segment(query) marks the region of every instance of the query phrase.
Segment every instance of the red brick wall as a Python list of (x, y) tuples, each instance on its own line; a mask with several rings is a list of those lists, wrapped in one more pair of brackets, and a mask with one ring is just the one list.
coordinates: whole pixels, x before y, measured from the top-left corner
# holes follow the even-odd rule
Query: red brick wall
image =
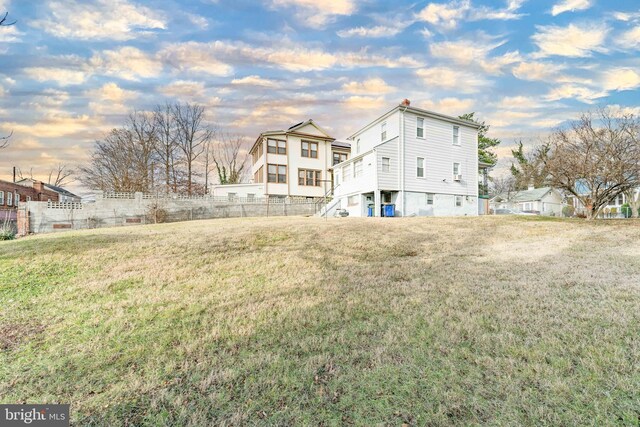
[(22, 186), (8, 181), (0, 180), (0, 191), (4, 192), (4, 197), (0, 206), (0, 210), (15, 209), (15, 200), (12, 200), (12, 206), (7, 205), (8, 200), (7, 195), (8, 192), (12, 193), (15, 195), (11, 198), (14, 199), (16, 192), (20, 197), (20, 201), (25, 202), (29, 196), (32, 201), (49, 201), (47, 200), (55, 201), (59, 201), (59, 195), (52, 191), (46, 189), (38, 190), (34, 187), (39, 187), (36, 182), (33, 187)]

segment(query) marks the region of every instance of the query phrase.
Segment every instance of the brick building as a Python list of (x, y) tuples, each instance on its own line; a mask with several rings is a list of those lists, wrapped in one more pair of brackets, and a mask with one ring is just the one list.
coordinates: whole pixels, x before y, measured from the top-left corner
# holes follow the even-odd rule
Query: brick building
[(46, 188), (45, 184), (39, 181), (34, 181), (32, 186), (27, 186), (21, 185), (8, 181), (0, 180), (0, 220), (7, 218), (15, 221), (18, 203), (28, 201), (59, 201), (59, 194)]

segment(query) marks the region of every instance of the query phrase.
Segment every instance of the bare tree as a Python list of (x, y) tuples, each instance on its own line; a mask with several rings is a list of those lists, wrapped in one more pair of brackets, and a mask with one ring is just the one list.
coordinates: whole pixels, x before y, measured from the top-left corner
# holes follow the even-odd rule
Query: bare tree
[(502, 195), (508, 199), (510, 198), (512, 193), (516, 192), (516, 179), (512, 176), (504, 176), (500, 177), (495, 177), (490, 180), (491, 195), (496, 196)]
[(149, 192), (153, 184), (153, 169), (155, 150), (155, 131), (152, 118), (148, 113), (133, 113), (125, 127), (113, 130), (101, 140), (97, 141), (89, 165), (80, 168), (82, 182), (89, 187), (105, 191), (144, 192)]
[(47, 183), (51, 185), (62, 187), (71, 183), (75, 181), (75, 170), (71, 169), (65, 165), (60, 164), (55, 168), (50, 170), (48, 177)]
[(164, 105), (158, 105), (154, 111), (154, 117), (156, 133), (156, 145), (155, 147), (162, 170), (166, 192), (172, 191), (177, 193), (178, 189), (178, 174), (176, 170), (176, 166), (178, 161), (177, 128), (172, 105), (168, 103)]
[(223, 133), (217, 140), (213, 142), (210, 154), (217, 174), (218, 180), (220, 184), (236, 184), (241, 182), (244, 173), (247, 165), (248, 153), (246, 149), (246, 140), (243, 136), (225, 133)]
[(186, 182), (187, 192), (189, 195), (193, 194), (194, 188), (194, 180), (196, 161), (205, 151), (206, 144), (212, 138), (212, 130), (206, 125), (205, 118), (205, 109), (203, 105), (185, 103), (187, 104), (175, 104), (173, 107), (173, 112), (177, 127), (177, 144), (183, 155), (183, 159), (186, 169)]
[[(4, 12), (6, 13), (0, 18), (0, 26), (9, 26), (13, 25), (17, 22), (16, 21), (10, 22), (6, 19), (8, 19), (8, 12)], [(6, 148), (9, 144), (9, 140), (13, 133), (12, 131), (10, 134), (6, 136), (0, 137), (0, 149)]]
[(600, 110), (595, 115), (591, 113), (585, 114), (577, 121), (573, 122), (568, 129), (558, 129), (550, 136), (551, 150), (546, 166), (551, 184), (571, 194), (585, 206), (588, 220), (597, 217), (602, 208), (620, 194), (636, 188), (640, 185), (640, 122), (632, 115), (613, 115), (609, 110)]
[(6, 13), (0, 18), (0, 26), (10, 26), (15, 24), (16, 22), (15, 20), (11, 22), (8, 21), (8, 12), (4, 12)]

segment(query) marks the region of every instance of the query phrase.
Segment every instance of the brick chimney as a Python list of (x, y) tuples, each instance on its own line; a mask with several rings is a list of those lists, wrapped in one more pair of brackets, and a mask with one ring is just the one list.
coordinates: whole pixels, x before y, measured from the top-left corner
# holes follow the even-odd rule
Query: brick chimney
[(401, 103), (400, 105), (405, 107), (409, 107), (411, 103), (410, 100), (405, 98)]
[(43, 193), (44, 191), (44, 183), (41, 181), (34, 181), (33, 186), (34, 190), (38, 193)]

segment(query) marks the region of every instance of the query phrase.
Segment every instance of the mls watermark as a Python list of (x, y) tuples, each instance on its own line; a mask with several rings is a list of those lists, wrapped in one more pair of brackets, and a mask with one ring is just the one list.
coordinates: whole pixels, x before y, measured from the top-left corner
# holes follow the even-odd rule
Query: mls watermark
[(69, 418), (70, 404), (54, 404), (50, 405), (42, 404), (0, 404), (0, 427), (30, 426), (45, 427), (68, 427), (70, 424)]

